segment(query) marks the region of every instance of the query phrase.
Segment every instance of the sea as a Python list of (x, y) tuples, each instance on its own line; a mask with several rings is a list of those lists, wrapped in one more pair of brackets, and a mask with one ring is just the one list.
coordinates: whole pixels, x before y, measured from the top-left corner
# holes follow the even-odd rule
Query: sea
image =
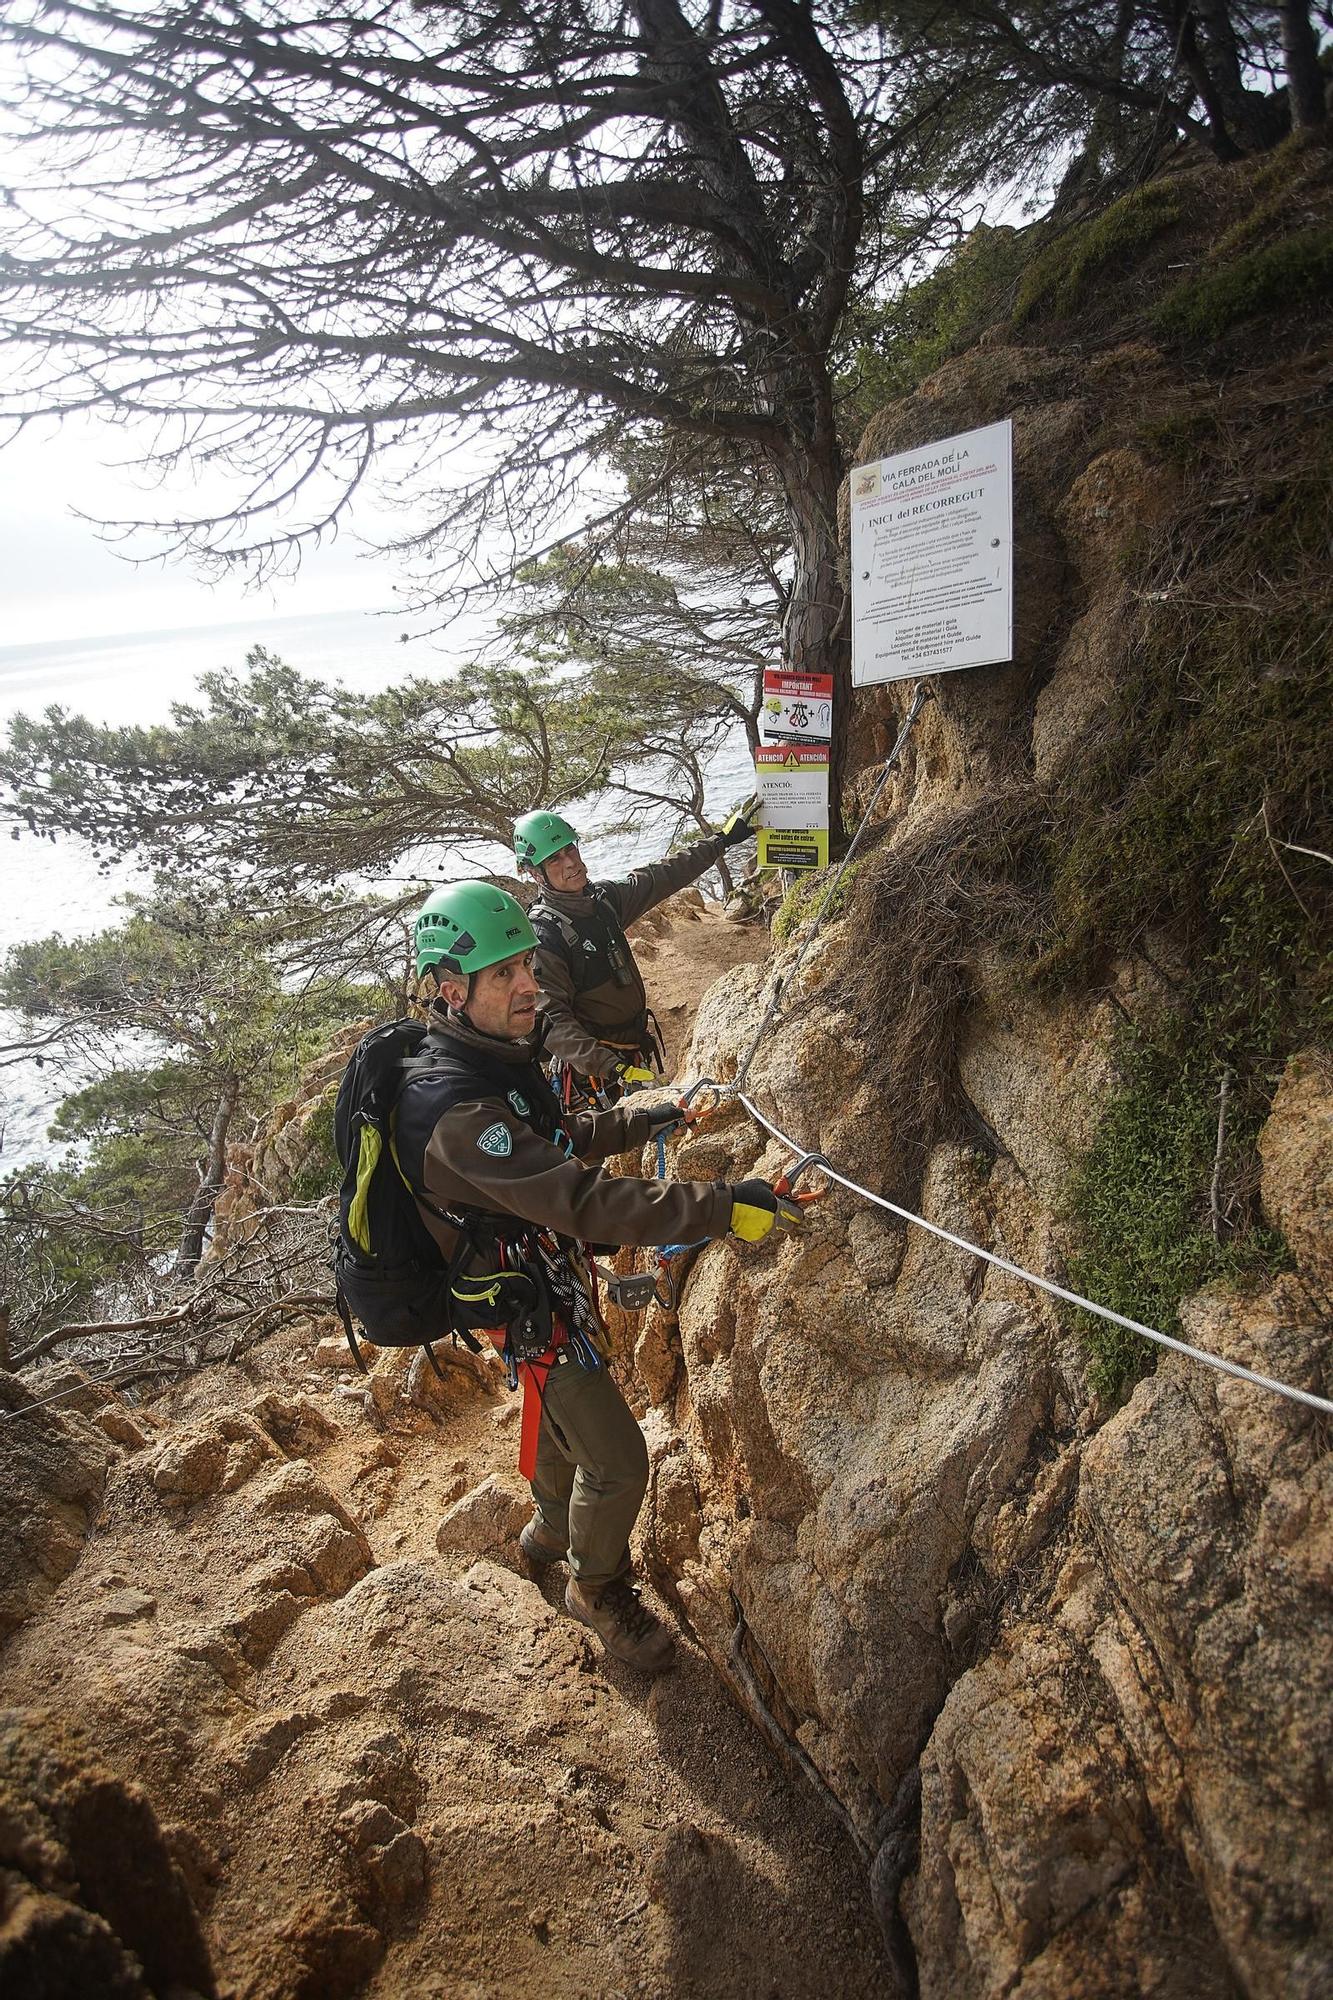
[[(172, 704), (189, 700), (203, 674), (213, 670), (243, 671), (249, 650), (260, 644), (298, 671), (363, 692), (412, 676), (455, 674), (475, 656), (486, 635), (480, 622), (461, 620), (446, 633), (404, 642), (392, 618), (343, 610), (316, 615), (266, 616), (222, 624), (92, 639), (0, 646), (0, 730), (17, 714), (38, 715), (55, 706), (104, 724), (167, 723)], [(0, 831), (0, 952), (55, 931), (69, 939), (102, 929), (124, 916), (116, 899), (148, 882), (131, 861), (100, 870), (87, 844), (73, 837), (51, 841), (19, 828), (12, 838)], [(23, 1021), (0, 1010), (0, 1175), (60, 1154), (48, 1132), (58, 1101), (85, 1079), (76, 1069), (5, 1056), (4, 1047), (26, 1037)], [(609, 801), (580, 801), (581, 843), (595, 875), (614, 876), (663, 852), (666, 836), (660, 822), (641, 816), (629, 834), (599, 831), (613, 815)], [(708, 771), (707, 808), (718, 816), (750, 787), (750, 764), (742, 729), (713, 755)], [(476, 848), (439, 873), (459, 878), (480, 866), (513, 867), (504, 850)]]

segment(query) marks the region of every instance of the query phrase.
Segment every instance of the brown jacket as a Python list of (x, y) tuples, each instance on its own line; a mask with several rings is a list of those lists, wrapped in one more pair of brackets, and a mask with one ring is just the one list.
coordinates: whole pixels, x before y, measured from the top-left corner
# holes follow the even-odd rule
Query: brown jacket
[[(542, 1030), (516, 1043), (480, 1035), (456, 1014), (434, 1022), (422, 1058), (435, 1050), (476, 1064), (480, 1072), (476, 1098), (458, 1102), (432, 1123), (429, 1076), (425, 1075), (400, 1098), (397, 1131), (404, 1167), (434, 1205), (447, 1209), (465, 1205), (516, 1217), (580, 1240), (605, 1244), (656, 1245), (726, 1235), (731, 1217), (732, 1195), (727, 1185), (616, 1178), (587, 1163), (645, 1144), (649, 1135), (647, 1112), (622, 1106), (604, 1112), (573, 1114), (562, 1119), (574, 1156), (534, 1128), (535, 1107), (543, 1101), (557, 1110), (540, 1069)], [(446, 1255), (453, 1253), (455, 1232), (423, 1205), (422, 1218)]]
[[(627, 983), (605, 978), (579, 991), (574, 970), (564, 950), (541, 940), (533, 967), (543, 993), (539, 1003), (547, 1029), (545, 1051), (548, 1058), (568, 1064), (582, 1076), (610, 1077), (627, 1057), (650, 1046), (646, 1039), (647, 992), (637, 964), (627, 947)], [(641, 915), (703, 874), (725, 849), (722, 836), (712, 836), (661, 862), (634, 871), (622, 880), (597, 883), (578, 895), (542, 888), (538, 903), (566, 918), (580, 936), (598, 940), (603, 936), (602, 904), (622, 931)]]

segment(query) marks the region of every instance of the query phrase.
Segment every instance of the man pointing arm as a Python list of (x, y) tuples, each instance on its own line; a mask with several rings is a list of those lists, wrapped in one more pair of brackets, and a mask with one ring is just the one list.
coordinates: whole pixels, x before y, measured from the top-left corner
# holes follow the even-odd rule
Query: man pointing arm
[(652, 1081), (652, 1066), (660, 1054), (651, 1022), (645, 983), (624, 932), (638, 917), (705, 873), (725, 851), (752, 836), (754, 826), (741, 814), (734, 815), (722, 832), (695, 843), (680, 854), (635, 871), (622, 879), (592, 883), (579, 850), (577, 832), (560, 814), (541, 810), (521, 817), (514, 828), (517, 866), (535, 877), (541, 888), (530, 914), (538, 942), (535, 966), (547, 1028), (547, 1057), (571, 1073), (580, 1096), (590, 1077), (617, 1084)]

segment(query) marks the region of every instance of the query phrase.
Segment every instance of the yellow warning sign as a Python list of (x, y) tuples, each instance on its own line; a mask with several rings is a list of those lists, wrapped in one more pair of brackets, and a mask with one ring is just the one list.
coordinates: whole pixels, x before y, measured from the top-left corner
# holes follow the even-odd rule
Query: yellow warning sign
[(795, 870), (816, 870), (826, 868), (829, 862), (829, 836), (827, 828), (792, 830), (764, 827), (758, 831), (758, 862), (761, 867), (769, 866)]

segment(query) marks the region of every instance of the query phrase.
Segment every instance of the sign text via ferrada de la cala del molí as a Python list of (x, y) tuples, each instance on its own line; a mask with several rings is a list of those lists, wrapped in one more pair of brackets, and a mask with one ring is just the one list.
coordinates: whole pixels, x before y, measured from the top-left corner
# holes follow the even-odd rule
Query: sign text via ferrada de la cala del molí
[(1012, 424), (1007, 420), (852, 470), (850, 486), (854, 685), (865, 685), (1012, 659)]

